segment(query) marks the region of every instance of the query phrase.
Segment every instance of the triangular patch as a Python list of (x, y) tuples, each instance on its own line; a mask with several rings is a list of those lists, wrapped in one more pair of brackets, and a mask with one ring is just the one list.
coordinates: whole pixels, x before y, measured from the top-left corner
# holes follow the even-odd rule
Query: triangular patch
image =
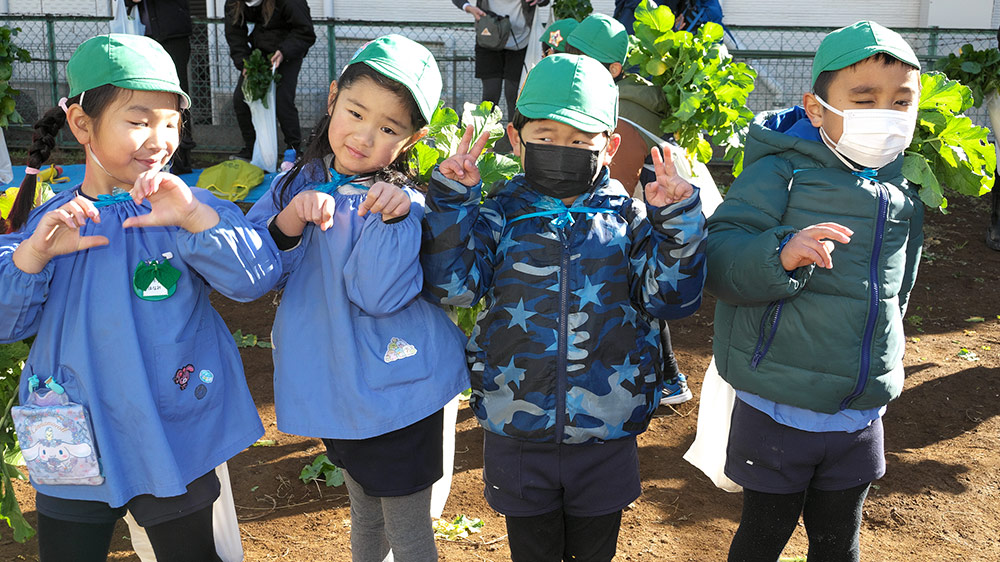
[(155, 278), (154, 278), (149, 285), (143, 292), (143, 296), (151, 297), (152, 296), (168, 296), (169, 292), (167, 288), (163, 285)]
[(483, 36), (489, 36), (493, 35), (489, 32), (488, 28), (484, 28), (481, 34)]
[(402, 359), (413, 356), (417, 354), (417, 349), (412, 345), (400, 338), (393, 337), (387, 346), (387, 350), (384, 356), (384, 362), (389, 363)]

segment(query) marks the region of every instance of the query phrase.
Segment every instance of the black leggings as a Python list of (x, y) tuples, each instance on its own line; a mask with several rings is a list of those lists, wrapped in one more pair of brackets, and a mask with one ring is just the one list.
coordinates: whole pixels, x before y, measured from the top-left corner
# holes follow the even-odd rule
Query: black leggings
[[(75, 562), (106, 562), (116, 521), (104, 523), (84, 523), (55, 519), (39, 513), (38, 522), (39, 553), (41, 562), (62, 562), (71, 560)], [(215, 550), (211, 505), (189, 515), (145, 528), (157, 560), (175, 562), (222, 562)]]
[(622, 511), (595, 517), (576, 517), (568, 515), (561, 508), (552, 512), (532, 517), (505, 517), (512, 562), (559, 562), (563, 560), (577, 562), (610, 562), (615, 555), (621, 521)]
[(680, 373), (676, 359), (672, 349), (672, 345), (670, 333), (667, 321), (659, 320), (661, 350), (663, 361), (662, 365), (664, 382), (670, 382), (675, 379)]
[(863, 504), (868, 492), (870, 482), (857, 487), (838, 491), (823, 491), (812, 488), (805, 492), (789, 494), (772, 494), (744, 489), (744, 500), (741, 521), (730, 548), (728, 562), (773, 562), (777, 560), (794, 530), (801, 514), (809, 541), (807, 557), (810, 562), (858, 562), (860, 558), (859, 535)]
[(492, 101), (495, 105), (499, 103), (502, 88), (506, 102), (506, 112), (504, 115), (508, 121), (511, 119), (516, 106), (520, 77), (514, 79), (492, 78), (486, 78), (482, 79), (483, 89), (483, 101)]

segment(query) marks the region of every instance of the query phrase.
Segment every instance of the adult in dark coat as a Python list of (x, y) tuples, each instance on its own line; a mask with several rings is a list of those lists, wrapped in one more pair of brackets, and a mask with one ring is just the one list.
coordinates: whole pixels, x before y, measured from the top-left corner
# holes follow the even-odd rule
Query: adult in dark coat
[[(181, 88), (190, 95), (188, 76), (188, 64), (191, 50), (190, 39), (192, 32), (192, 24), (189, 0), (126, 0), (126, 7), (139, 6), (141, 20), (145, 27), (145, 35), (159, 42), (170, 56), (175, 65)], [(171, 171), (176, 174), (191, 173), (190, 153), (197, 144), (193, 141), (190, 111), (186, 109), (181, 111), (182, 117), (182, 126), (180, 142), (172, 160)]]
[[(237, 69), (241, 71), (234, 94), (234, 109), (240, 129), (244, 145), (238, 156), (247, 159), (251, 158), (256, 135), (253, 126), (249, 106), (245, 103), (242, 91), (243, 77), (243, 63), (254, 49), (260, 49), (273, 65), (278, 65), (277, 71), (281, 76), (276, 86), (276, 116), (283, 135), (286, 147), (298, 151), (301, 141), (301, 133), (298, 112), (295, 106), (295, 94), (298, 76), (304, 58), (316, 39), (309, 7), (306, 0), (225, 0), (225, 36), (230, 48), (230, 55)], [(253, 31), (249, 32), (249, 23), (255, 24)]]

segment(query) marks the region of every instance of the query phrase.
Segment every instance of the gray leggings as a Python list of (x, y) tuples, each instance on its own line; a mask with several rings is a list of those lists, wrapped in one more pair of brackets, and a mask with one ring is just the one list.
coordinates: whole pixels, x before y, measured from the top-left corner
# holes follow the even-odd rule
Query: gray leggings
[(409, 495), (393, 497), (380, 497), (367, 495), (361, 486), (344, 470), (345, 482), (349, 491), (351, 514), (351, 549), (353, 562), (415, 562), (436, 561), (438, 558), (430, 516), (431, 487)]

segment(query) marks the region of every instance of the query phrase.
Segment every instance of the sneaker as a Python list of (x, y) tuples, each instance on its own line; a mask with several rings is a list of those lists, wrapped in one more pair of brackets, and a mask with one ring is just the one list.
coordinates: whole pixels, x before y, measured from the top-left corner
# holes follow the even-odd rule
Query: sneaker
[(687, 384), (685, 375), (679, 373), (675, 379), (669, 381), (665, 381), (662, 386), (663, 390), (663, 394), (659, 404), (662, 406), (680, 404), (691, 400), (693, 396)]

